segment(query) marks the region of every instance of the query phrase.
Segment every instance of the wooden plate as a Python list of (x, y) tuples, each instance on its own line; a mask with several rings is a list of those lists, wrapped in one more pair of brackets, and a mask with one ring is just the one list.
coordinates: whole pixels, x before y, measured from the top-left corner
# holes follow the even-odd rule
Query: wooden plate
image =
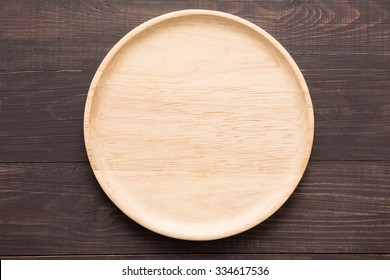
[(202, 10), (184, 10), (157, 17), (135, 28), (115, 45), (101, 64), (91, 84), (85, 110), (84, 129), (87, 152), (94, 172), (102, 188), (114, 203), (133, 220), (158, 233), (172, 237), (191, 240), (207, 240), (225, 237), (242, 232), (260, 223), (276, 211), (291, 195), (302, 176), (308, 161), (312, 145), (314, 125), (312, 104), (304, 78), (291, 57), (275, 39), (259, 27), (241, 18), (221, 12)]

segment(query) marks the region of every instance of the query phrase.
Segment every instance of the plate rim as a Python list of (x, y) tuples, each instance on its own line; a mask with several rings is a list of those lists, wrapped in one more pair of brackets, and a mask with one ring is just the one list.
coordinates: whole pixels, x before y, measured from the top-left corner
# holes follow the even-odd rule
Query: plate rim
[[(144, 227), (157, 233), (170, 237), (186, 240), (194, 240), (198, 241), (207, 240), (214, 240), (236, 235), (252, 228), (267, 219), (281, 208), (295, 190), (302, 178), (309, 161), (314, 139), (314, 111), (309, 90), (302, 73), (294, 60), (284, 47), (272, 36), (260, 27), (253, 23), (240, 17), (227, 13), (213, 10), (195, 9), (186, 9), (167, 13), (150, 19), (134, 28), (119, 40), (110, 50), (100, 64), (93, 78), (88, 91), (84, 112), (83, 124), (84, 142), (89, 162), (93, 172), (100, 186), (113, 203), (126, 215), (133, 220)], [(110, 187), (110, 185), (97, 169), (94, 157), (94, 153), (91, 147), (91, 139), (89, 130), (90, 114), (92, 106), (92, 102), (100, 79), (107, 67), (118, 52), (130, 41), (136, 36), (151, 27), (170, 19), (188, 16), (195, 16), (202, 15), (213, 16), (223, 18), (237, 22), (251, 29), (262, 36), (276, 48), (282, 55), (292, 69), (298, 81), (301, 88), (306, 106), (306, 111), (308, 118), (308, 130), (307, 141), (300, 165), (297, 178), (292, 185), (291, 192), (285, 197), (284, 201), (275, 206), (269, 211), (252, 222), (223, 232), (218, 234), (205, 234), (201, 237), (188, 234), (173, 232), (165, 228), (157, 227), (128, 211), (128, 206), (119, 197), (115, 195), (115, 191)]]

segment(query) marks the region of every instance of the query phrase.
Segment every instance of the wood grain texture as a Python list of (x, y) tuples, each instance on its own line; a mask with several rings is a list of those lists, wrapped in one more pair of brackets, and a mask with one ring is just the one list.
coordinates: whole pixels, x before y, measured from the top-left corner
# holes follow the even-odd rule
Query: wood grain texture
[(266, 32), (244, 19), (220, 12), (191, 9), (165, 14), (149, 21), (135, 29), (114, 46), (96, 72), (87, 97), (84, 119), (84, 131), (86, 148), (93, 171), (103, 189), (114, 203), (131, 218), (147, 228), (164, 235), (187, 240), (214, 240), (237, 234), (262, 222), (275, 212), (289, 197), (302, 177), (311, 152), (314, 132), (313, 108), (308, 89), (300, 70), (284, 48)]
[(390, 260), (390, 254), (135, 254), (111, 255), (107, 254), (105, 255), (63, 255), (29, 256), (2, 256), (2, 260), (60, 260), (69, 260), (67, 259), (78, 260), (94, 259), (103, 260)]
[(310, 162), (303, 178), (293, 195), (281, 209), (269, 219), (257, 227), (242, 234), (230, 238), (207, 242), (199, 242), (183, 241), (167, 238), (149, 231), (126, 217), (105, 195), (96, 181), (87, 163), (71, 164), (0, 164), (0, 180), (3, 184), (0, 199), (0, 255), (6, 256), (17, 255), (100, 254), (122, 254), (231, 253), (249, 253), (260, 252), (264, 254), (296, 253), (355, 253), (359, 254), (372, 253), (389, 254), (390, 242), (389, 238), (390, 232), (390, 162)]
[[(347, 1), (343, 0), (321, 1), (183, 1), (96, 1), (39, 1), (2, 1), (0, 8), (0, 28), (1, 32), (0, 47), (0, 70), (45, 70), (96, 69), (99, 63), (112, 46), (129, 31), (143, 22), (159, 15), (177, 10), (194, 8), (224, 11), (248, 19), (266, 30), (285, 46), (299, 64), (299, 57), (311, 58), (312, 61), (332, 61), (327, 66), (332, 68), (361, 67), (388, 68), (389, 64), (390, 25), (389, 16), (390, 6), (386, 0)], [(315, 63), (303, 65), (308, 68), (317, 67)]]
[[(89, 71), (37, 71), (0, 74), (0, 143), (1, 150), (0, 162), (86, 162), (87, 158), (84, 146), (82, 124), (84, 107), (89, 85), (96, 69)], [(344, 70), (334, 69), (313, 69), (307, 70), (303, 69), (303, 73), (309, 88), (313, 103), (316, 123), (313, 149), (311, 160), (390, 160), (390, 144), (388, 140), (390, 136), (390, 70), (380, 69), (373, 70), (357, 69)]]
[(0, 74), (0, 150), (0, 161), (13, 162), (45, 162), (82, 161), (86, 162), (87, 158), (83, 138), (83, 114), (88, 86), (94, 74), (78, 71), (24, 71), (14, 73)]
[[(65, 162), (75, 162), (86, 161), (82, 137), (81, 123), (83, 106), (90, 82), (100, 62), (115, 42), (138, 24), (161, 13), (180, 8), (215, 8), (242, 16), (253, 21), (268, 31), (286, 47), (301, 68), (311, 91), (316, 117), (316, 131), (312, 160), (388, 160), (390, 156), (389, 132), (390, 96), (389, 92), (390, 64), (387, 54), (389, 50), (388, 1), (316, 1), (312, 2), (294, 1), (244, 1), (237, 3), (229, 1), (113, 1), (111, 5), (99, 0), (92, 4), (87, 1), (67, 1), (66, 5), (59, 1), (3, 1), (0, 10), (3, 17), (0, 40), (0, 105), (1, 146), (0, 161), (5, 162)], [(296, 28), (299, 32), (293, 36), (286, 29)], [(297, 48), (290, 48), (289, 40), (293, 40)], [(94, 23), (104, 21), (103, 29)], [(344, 25), (339, 28), (331, 29), (333, 24)], [(318, 16), (310, 22), (310, 14)], [(326, 35), (326, 41), (318, 41)], [(309, 37), (306, 31), (314, 33)]]
[[(329, 258), (367, 256), (358, 253), (369, 252), (375, 258), (387, 256), (379, 253), (389, 252), (389, 222), (388, 199), (390, 147), (390, 66), (389, 53), (390, 45), (389, 0), (313, 0), (239, 1), (227, 0), (202, 1), (116, 0), (112, 1), (4, 0), (0, 4), (0, 160), (3, 172), (0, 179), (0, 221), (0, 255), (79, 254), (124, 254), (130, 258), (134, 255), (169, 257), (164, 252), (188, 253), (223, 252), (224, 257), (237, 250), (251, 254), (273, 252), (272, 257), (284, 252), (316, 252), (310, 258), (321, 258), (321, 252), (334, 252)], [(314, 104), (316, 123), (314, 147), (309, 169), (312, 175), (305, 177), (295, 195), (305, 201), (291, 202), (274, 215), (278, 220), (270, 220), (264, 229), (255, 229), (235, 238), (196, 246), (159, 237), (137, 226), (121, 214), (101, 192), (88, 166), (83, 142), (82, 125), (83, 108), (89, 85), (100, 62), (115, 43), (129, 31), (144, 21), (164, 13), (187, 8), (201, 8), (229, 12), (252, 21), (270, 33), (286, 47), (302, 70), (309, 87)], [(283, 209), (294, 210), (297, 204), (299, 216), (284, 216)], [(31, 164), (27, 162), (81, 162), (78, 164)], [(304, 188), (311, 191), (305, 195), (299, 192)], [(292, 258), (303, 256), (288, 254)], [(347, 251), (350, 255), (338, 255)]]

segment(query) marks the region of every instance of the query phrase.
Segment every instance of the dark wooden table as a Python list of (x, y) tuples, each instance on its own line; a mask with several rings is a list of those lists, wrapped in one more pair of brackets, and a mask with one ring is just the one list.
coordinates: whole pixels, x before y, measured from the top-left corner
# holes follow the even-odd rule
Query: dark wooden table
[[(142, 1), (118, 0), (114, 1), (1, 0), (0, 7), (0, 258), (235, 258), (240, 259), (251, 258), (281, 259), (300, 258), (390, 258), (390, 1), (382, 0), (344, 0), (312, 1), (306, 0), (222, 1)], [(125, 216), (105, 195), (95, 179), (87, 159), (83, 141), (83, 110), (89, 85), (98, 65), (113, 45), (129, 31), (146, 20), (167, 12), (190, 8), (212, 9), (235, 14), (251, 21), (263, 28), (281, 42), (294, 58), (304, 74), (310, 90), (314, 106), (316, 123), (313, 152), (306, 172), (296, 191), (284, 206), (268, 220), (247, 232), (230, 238), (207, 242), (191, 242), (172, 239), (158, 235), (140, 226)]]

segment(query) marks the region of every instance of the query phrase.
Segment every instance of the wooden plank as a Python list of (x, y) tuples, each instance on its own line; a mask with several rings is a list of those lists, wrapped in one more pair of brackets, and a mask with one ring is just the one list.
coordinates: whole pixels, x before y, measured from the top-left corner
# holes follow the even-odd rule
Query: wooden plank
[(83, 139), (83, 127), (82, 120), (86, 96), (89, 84), (92, 79), (93, 73), (74, 71), (33, 71), (31, 72), (15, 72), (11, 74), (0, 74), (0, 105), (0, 161), (22, 162), (27, 161), (87, 161)]
[[(305, 61), (321, 61), (329, 68), (389, 68), (390, 44), (390, 4), (384, 0), (368, 1), (348, 1), (340, 0), (307, 2), (303, 1), (193, 1), (104, 1), (46, 1), (2, 1), (0, 8), (0, 70), (6, 71), (21, 70), (86, 70), (95, 69), (108, 51), (119, 39), (136, 26), (149, 19), (164, 13), (182, 9), (195, 8), (210, 9), (228, 12), (250, 20), (275, 36), (300, 63), (300, 56)], [(318, 68), (318, 63), (302, 64), (306, 68)]]
[[(94, 75), (94, 71), (21, 71), (0, 74), (0, 151), (0, 162), (87, 162), (83, 140), (82, 121), (85, 101), (89, 85)], [(390, 69), (368, 70), (363, 69), (347, 70), (302, 70), (312, 95), (315, 115), (315, 137), (311, 160), (390, 160), (390, 155), (390, 117)]]
[(110, 202), (96, 182), (88, 164), (84, 163), (74, 164), (44, 164), (0, 164), (0, 256), (64, 255), (95, 254), (123, 255), (144, 254), (230, 254), (239, 253), (262, 254), (310, 254), (323, 253), (390, 254), (390, 162), (342, 162), (310, 162), (303, 179), (293, 195), (281, 209), (269, 219), (260, 225), (242, 234), (230, 238), (208, 242), (199, 242), (181, 241), (164, 237), (146, 230), (128, 218)]
[(87, 260), (91, 259), (106, 260), (386, 260), (390, 259), (390, 254), (159, 254), (119, 255), (109, 255), (70, 255), (38, 256), (1, 256), (2, 260), (63, 260), (61, 259), (70, 260)]
[(303, 71), (312, 97), (315, 115), (315, 137), (312, 154), (312, 160), (388, 160), (390, 155), (390, 144), (388, 140), (390, 135), (390, 82), (390, 71), (342, 70), (309, 70)]

